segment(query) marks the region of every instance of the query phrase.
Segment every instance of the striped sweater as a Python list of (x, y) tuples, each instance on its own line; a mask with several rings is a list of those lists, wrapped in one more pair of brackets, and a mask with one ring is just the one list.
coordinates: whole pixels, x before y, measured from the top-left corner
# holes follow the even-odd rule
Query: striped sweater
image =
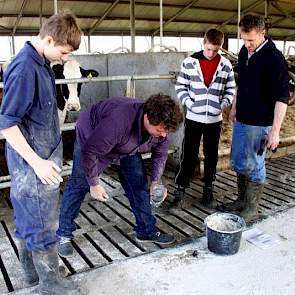
[(186, 118), (197, 122), (206, 123), (214, 123), (222, 120), (222, 110), (231, 104), (235, 93), (235, 81), (232, 66), (229, 60), (222, 56), (216, 70), (211, 83), (209, 87), (206, 87), (199, 61), (200, 58), (204, 58), (202, 51), (184, 59), (182, 64), (180, 73), (177, 80), (175, 88), (178, 98), (187, 108)]

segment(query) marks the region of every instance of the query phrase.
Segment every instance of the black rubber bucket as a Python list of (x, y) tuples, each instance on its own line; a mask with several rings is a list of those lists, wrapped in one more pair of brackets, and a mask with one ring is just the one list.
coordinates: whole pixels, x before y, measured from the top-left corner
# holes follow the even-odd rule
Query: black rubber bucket
[(237, 253), (239, 249), (242, 232), (246, 225), (244, 219), (236, 215), (228, 213), (214, 213), (205, 218), (206, 231), (208, 244), (208, 249), (212, 252), (222, 255), (231, 255)]

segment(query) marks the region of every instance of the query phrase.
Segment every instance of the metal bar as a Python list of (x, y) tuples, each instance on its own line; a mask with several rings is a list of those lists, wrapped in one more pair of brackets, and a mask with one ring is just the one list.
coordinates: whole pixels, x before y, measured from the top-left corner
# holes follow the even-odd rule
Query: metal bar
[(14, 35), (16, 31), (18, 25), (22, 16), (22, 14), (28, 0), (23, 0), (20, 11), (19, 11), (16, 22), (15, 23), (12, 31), (12, 35)]
[(40, 0), (40, 29), (42, 26), (42, 20), (43, 6), (43, 0)]
[[(6, 175), (8, 176), (4, 176), (0, 177), (0, 190), (5, 188), (9, 188), (11, 186), (11, 182), (10, 179), (11, 179), (10, 175)], [(62, 168), (61, 176), (67, 176), (71, 175), (72, 169), (72, 165), (68, 166), (69, 165), (64, 165)], [(176, 152), (179, 149), (176, 147), (172, 147), (168, 149), (168, 154), (172, 154)], [(142, 154), (142, 159), (147, 159), (151, 158), (152, 153), (146, 153)]]
[(12, 45), (11, 50), (12, 48), (11, 56), (14, 56), (15, 54), (15, 36), (13, 33), (11, 36), (11, 43)]
[(162, 49), (163, 41), (163, 0), (160, 0), (160, 45)]
[(295, 17), (294, 17), (290, 14), (282, 9), (278, 3), (277, 1), (273, 2), (274, 1), (270, 2), (273, 7), (274, 7), (288, 18), (294, 22), (295, 22)]
[[(60, 126), (60, 130), (63, 132), (64, 131), (74, 130), (75, 128), (76, 123), (65, 123)], [(4, 139), (4, 138), (1, 133), (0, 131), (0, 140)]]
[[(216, 8), (212, 8), (204, 7), (200, 6), (196, 7), (193, 6), (188, 9), (196, 10), (200, 10), (207, 11), (211, 12), (212, 11), (216, 12)], [(77, 14), (76, 13), (76, 17), (79, 18), (89, 19), (93, 19), (97, 20), (98, 16), (91, 15)], [(14, 18), (18, 16), (18, 14), (14, 13), (8, 13), (0, 12), (0, 17), (13, 18)], [(26, 13), (22, 15), (22, 18), (30, 18), (39, 17), (39, 14), (33, 13)], [(222, 9), (218, 8), (218, 11), (222, 13), (222, 12), (229, 13), (236, 13), (236, 10), (234, 10)], [(118, 19), (122, 19), (124, 20), (128, 17), (117, 16), (113, 16), (106, 19), (111, 19), (115, 20)], [(272, 14), (273, 17), (282, 17), (282, 14)], [(50, 14), (43, 14), (43, 17), (48, 18), (52, 15)], [(138, 2), (137, 1), (136, 6), (136, 7), (140, 6), (143, 4)], [(278, 20), (274, 23), (278, 23), (276, 22), (281, 21), (285, 18), (283, 18)], [(163, 4), (163, 9), (167, 7), (167, 5)], [(295, 11), (293, 11), (289, 13), (294, 15)], [(183, 8), (186, 6), (179, 6), (179, 8)], [(103, 16), (104, 14), (98, 19), (100, 20)], [(120, 1), (120, 4), (122, 4), (122, 1)], [(151, 6), (155, 6), (157, 5), (153, 5)]]
[[(59, 79), (55, 80), (56, 85), (57, 84), (67, 84), (82, 83), (97, 82), (118, 81), (126, 81), (130, 79), (137, 80), (147, 80), (152, 79), (150, 80), (161, 79), (167, 79), (167, 80), (176, 78), (175, 77), (175, 76), (171, 74), (167, 74), (165, 75), (137, 75), (129, 76), (125, 75), (119, 76), (105, 76), (89, 78), (66, 79)], [(0, 82), (0, 88), (3, 88), (3, 82)]]
[(238, 13), (237, 28), (237, 52), (239, 52), (239, 48), (240, 36), (240, 29), (239, 25), (241, 16), (241, 0), (238, 0)]
[(57, 14), (58, 13), (58, 9), (57, 0), (54, 0), (54, 14)]
[[(243, 14), (251, 10), (255, 7), (259, 5), (265, 1), (266, 0), (259, 0), (255, 2), (254, 3), (243, 10), (240, 12)], [(216, 29), (220, 29), (221, 28), (227, 24), (232, 21), (236, 18), (237, 13), (235, 13), (231, 16), (233, 17), (228, 18), (227, 20), (218, 26), (217, 25)]]
[(88, 44), (87, 49), (88, 53), (91, 53), (91, 36), (89, 33), (87, 40), (88, 40)]
[[(182, 14), (192, 6), (200, 0), (195, 0), (193, 1), (192, 1), (187, 5), (183, 8), (177, 13), (172, 17), (163, 23), (165, 24), (162, 25), (162, 29), (163, 28), (173, 21), (175, 20), (173, 19), (175, 19)], [(153, 31), (152, 34), (152, 35), (156, 35), (160, 30), (161, 26), (160, 27)]]
[(121, 0), (116, 0), (115, 2), (110, 5), (99, 19), (97, 19), (97, 20), (90, 29), (88, 33), (89, 33), (90, 36), (96, 28), (98, 26), (99, 26), (106, 17), (115, 7), (120, 1)]
[(130, 0), (130, 27), (131, 45), (131, 52), (134, 53), (135, 51), (135, 0)]
[(269, 29), (269, 27), (270, 29), (269, 24), (270, 26), (268, 17), (269, 15), (269, 0), (265, 0), (265, 20), (267, 20), (267, 22), (265, 30), (266, 35), (268, 35)]

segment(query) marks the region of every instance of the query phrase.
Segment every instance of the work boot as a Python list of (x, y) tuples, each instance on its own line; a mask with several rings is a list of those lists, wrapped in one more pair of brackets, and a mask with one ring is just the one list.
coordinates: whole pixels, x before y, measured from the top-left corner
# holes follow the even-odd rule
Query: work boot
[(238, 194), (238, 198), (232, 202), (220, 205), (217, 209), (221, 211), (230, 212), (239, 212), (243, 210), (246, 204), (245, 196), (247, 187), (248, 180), (246, 176), (244, 175), (238, 174), (237, 177)]
[(205, 184), (203, 188), (203, 195), (201, 200), (201, 204), (211, 209), (215, 209), (217, 205), (217, 201), (214, 199), (213, 192), (213, 185), (212, 183), (210, 184)]
[(27, 249), (25, 241), (22, 239), (17, 239), (18, 243), (18, 249), (19, 259), (22, 267), (24, 271), (25, 278), (25, 282), (30, 285), (37, 284), (39, 280), (38, 274), (34, 265), (32, 256), (32, 252)]
[(75, 295), (82, 294), (80, 289), (71, 282), (66, 281), (66, 280), (61, 278), (59, 271), (58, 256), (56, 247), (55, 247), (47, 251), (33, 251), (32, 254), (35, 267), (39, 276), (39, 294), (42, 295)]
[(259, 202), (262, 196), (263, 192), (264, 184), (260, 184), (248, 181), (247, 188), (245, 196), (245, 206), (243, 210), (241, 211), (240, 216), (244, 218), (246, 222), (247, 221), (251, 221), (255, 220), (259, 218), (258, 208)]

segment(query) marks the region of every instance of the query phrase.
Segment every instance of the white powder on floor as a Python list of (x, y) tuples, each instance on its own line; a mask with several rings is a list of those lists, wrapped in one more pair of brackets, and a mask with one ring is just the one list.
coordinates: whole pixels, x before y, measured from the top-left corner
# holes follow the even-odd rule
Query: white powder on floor
[[(263, 250), (242, 239), (240, 251), (235, 255), (229, 256), (218, 256), (208, 251), (206, 238), (202, 238), (190, 244), (172, 249), (168, 249), (115, 263), (77, 276), (78, 280), (84, 283), (89, 289), (89, 294), (131, 295), (160, 294), (171, 295), (175, 294), (195, 295), (199, 294), (203, 295), (251, 295), (295, 295), (295, 209), (293, 208), (275, 217), (271, 217), (255, 226), (279, 239), (280, 243), (272, 248)], [(191, 255), (194, 250), (198, 251), (197, 258)]]

